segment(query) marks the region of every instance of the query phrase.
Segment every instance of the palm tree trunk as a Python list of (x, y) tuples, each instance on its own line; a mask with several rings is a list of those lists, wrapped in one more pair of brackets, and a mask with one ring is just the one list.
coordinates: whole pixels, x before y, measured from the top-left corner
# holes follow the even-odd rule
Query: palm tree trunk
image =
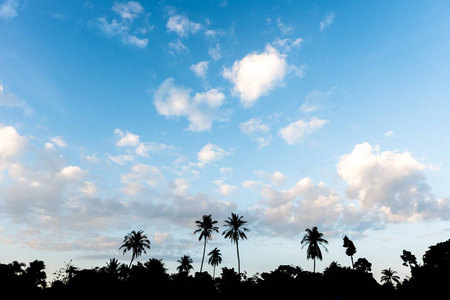
[(354, 268), (353, 256), (353, 254), (351, 257), (352, 267), (353, 270)]
[(240, 260), (238, 246), (238, 240), (236, 240), (237, 257), (238, 263), (238, 274), (240, 274)]
[(314, 262), (313, 273), (315, 273), (316, 261), (315, 256), (313, 260)]
[(135, 255), (135, 253), (133, 252), (131, 260), (129, 266), (130, 269), (131, 267), (131, 265), (134, 259)]
[(213, 280), (215, 277), (215, 264), (213, 267)]
[(206, 238), (204, 238), (204, 247), (202, 260), (201, 265), (200, 272), (201, 274), (202, 270), (204, 260), (206, 245)]

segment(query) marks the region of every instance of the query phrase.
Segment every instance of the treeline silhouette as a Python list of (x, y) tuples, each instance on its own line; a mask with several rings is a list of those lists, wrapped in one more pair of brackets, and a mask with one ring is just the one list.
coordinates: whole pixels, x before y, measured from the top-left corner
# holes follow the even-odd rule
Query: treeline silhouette
[[(0, 264), (0, 284), (3, 295), (10, 295), (16, 297), (31, 297), (35, 299), (51, 299), (72, 297), (95, 298), (107, 298), (131, 297), (147, 298), (156, 297), (175, 298), (198, 297), (212, 299), (255, 299), (265, 297), (294, 297), (298, 299), (431, 299), (436, 298), (449, 299), (448, 288), (450, 277), (450, 239), (429, 247), (423, 257), (423, 264), (418, 263), (416, 257), (405, 249), (398, 259), (403, 260), (403, 265), (411, 270), (411, 275), (401, 282), (395, 271), (389, 269), (385, 270), (379, 284), (371, 272), (371, 263), (363, 258), (356, 259), (352, 267), (342, 266), (334, 261), (320, 273), (306, 271), (297, 266), (281, 265), (275, 270), (248, 277), (245, 272), (240, 274), (232, 268), (223, 267), (219, 276), (214, 278), (207, 272), (197, 272), (191, 275), (192, 259), (185, 255), (179, 260), (180, 266), (177, 273), (169, 274), (162, 259), (151, 258), (145, 262), (136, 262), (132, 265), (119, 263), (114, 257), (102, 267), (87, 269), (79, 269), (70, 262), (56, 272), (54, 280), (48, 284), (46, 280), (45, 265), (43, 261), (35, 260), (28, 265), (14, 261), (8, 264)], [(345, 248), (348, 249), (349, 242), (344, 239)], [(355, 249), (347, 253), (355, 253)]]

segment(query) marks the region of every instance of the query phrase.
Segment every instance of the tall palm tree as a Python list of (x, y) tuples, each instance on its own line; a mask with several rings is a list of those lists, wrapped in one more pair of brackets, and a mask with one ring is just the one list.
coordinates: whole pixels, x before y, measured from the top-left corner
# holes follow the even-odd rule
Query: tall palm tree
[(227, 221), (226, 219), (225, 222), (225, 227), (229, 227), (221, 234), (226, 236), (223, 238), (228, 238), (232, 241), (231, 242), (236, 244), (237, 253), (238, 267), (238, 274), (240, 274), (240, 263), (238, 243), (239, 239), (247, 239), (246, 234), (245, 236), (245, 231), (249, 231), (249, 229), (241, 226), (248, 222), (241, 219), (244, 217), (237, 215), (239, 214), (232, 213), (230, 218), (229, 216)]
[(399, 283), (400, 277), (397, 275), (395, 274), (398, 273), (390, 268), (389, 269), (385, 269), (380, 272), (384, 275), (380, 278), (383, 283), (384, 281), (386, 285), (393, 286), (393, 282), (398, 283)]
[(123, 248), (124, 248), (123, 253), (124, 254), (128, 251), (132, 250), (132, 257), (129, 266), (130, 268), (134, 259), (138, 257), (143, 253), (147, 254), (145, 248), (150, 249), (150, 242), (147, 237), (143, 232), (144, 231), (140, 230), (137, 232), (133, 231), (125, 236), (122, 244), (119, 250)]
[(222, 254), (221, 254), (219, 249), (217, 247), (214, 249), (208, 254), (210, 257), (208, 261), (209, 264), (213, 266), (213, 279), (215, 276), (215, 267), (219, 265), (222, 261)]
[(320, 260), (322, 260), (322, 253), (320, 249), (320, 245), (322, 247), (328, 252), (327, 248), (323, 245), (325, 244), (329, 244), (327, 240), (323, 239), (323, 234), (319, 232), (317, 227), (313, 227), (312, 229), (306, 228), (306, 233), (303, 238), (301, 242), (301, 244), (303, 244), (302, 248), (308, 245), (307, 252), (307, 259), (311, 259), (311, 257), (314, 261), (314, 268), (313, 270), (315, 274), (315, 262), (317, 257)]
[(213, 225), (217, 224), (217, 221), (213, 221), (211, 215), (203, 215), (202, 217), (202, 221), (196, 220), (198, 221), (195, 222), (198, 229), (194, 231), (194, 234), (200, 232), (199, 240), (200, 242), (203, 238), (204, 240), (204, 244), (203, 255), (201, 265), (200, 272), (202, 272), (203, 262), (204, 262), (205, 252), (207, 240), (211, 240), (212, 238), (212, 233), (213, 231), (218, 232), (218, 227)]
[(181, 264), (177, 267), (177, 270), (181, 273), (185, 272), (187, 275), (192, 268), (193, 270), (192, 264), (193, 260), (187, 255), (185, 255), (179, 260), (176, 261)]
[(351, 257), (352, 268), (354, 269), (354, 265), (353, 256), (356, 252), (356, 247), (355, 247), (353, 242), (346, 236), (343, 239), (343, 247), (347, 248), (346, 249), (346, 254)]

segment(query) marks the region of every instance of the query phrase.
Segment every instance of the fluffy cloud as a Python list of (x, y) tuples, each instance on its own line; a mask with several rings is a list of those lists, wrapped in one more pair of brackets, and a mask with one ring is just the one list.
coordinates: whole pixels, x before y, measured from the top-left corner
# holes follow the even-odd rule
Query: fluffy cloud
[(19, 134), (14, 127), (10, 126), (5, 126), (0, 124), (0, 169), (6, 168), (8, 164), (13, 162), (19, 155), (23, 153), (27, 142), (26, 139)]
[(287, 144), (291, 145), (296, 144), (302, 142), (306, 135), (308, 135), (316, 131), (325, 125), (329, 121), (315, 118), (312, 118), (310, 122), (306, 122), (302, 120), (299, 120), (290, 124), (286, 127), (279, 129), (278, 135), (282, 137), (286, 142)]
[(253, 106), (259, 97), (265, 95), (271, 90), (282, 83), (288, 71), (288, 66), (285, 55), (279, 53), (274, 47), (267, 45), (265, 51), (261, 53), (255, 53), (249, 54), (239, 61), (235, 61), (231, 69), (225, 68), (222, 74), (224, 78), (228, 79), (233, 85), (233, 92), (240, 96), (240, 102), (245, 107), (249, 107)]
[(204, 78), (206, 77), (206, 74), (208, 70), (208, 66), (209, 62), (207, 61), (203, 61), (196, 64), (191, 65), (190, 69), (199, 77)]
[(255, 210), (262, 219), (262, 221), (272, 234), (282, 235), (297, 234), (300, 228), (309, 228), (315, 224), (327, 231), (332, 231), (338, 223), (343, 211), (342, 204), (342, 199), (335, 191), (328, 188), (324, 183), (314, 184), (310, 178), (307, 177), (300, 180), (292, 187), (286, 190), (278, 190), (268, 185), (262, 186), (261, 193), (263, 200), (259, 206)]
[(114, 132), (120, 139), (116, 142), (116, 146), (123, 147), (128, 146), (135, 147), (140, 143), (140, 139), (139, 136), (134, 134), (127, 131), (125, 133), (120, 129), (115, 129)]
[(279, 186), (283, 184), (287, 178), (286, 177), (284, 174), (278, 171), (277, 171), (273, 173), (269, 173), (262, 171), (255, 171), (255, 173), (257, 176), (271, 181), (273, 185)]
[(50, 137), (50, 139), (54, 145), (58, 145), (56, 146), (63, 148), (67, 147), (67, 143), (65, 142), (61, 136), (56, 136), (54, 137)]
[(346, 195), (351, 199), (357, 199), (362, 210), (374, 212), (379, 212), (386, 221), (397, 222), (422, 218), (448, 218), (450, 199), (435, 199), (427, 182), (424, 171), (426, 166), (414, 159), (410, 152), (382, 151), (377, 147), (373, 147), (368, 143), (364, 143), (355, 146), (352, 152), (341, 157), (337, 166), (338, 175), (348, 184)]
[(132, 166), (129, 173), (122, 175), (120, 179), (124, 185), (123, 190), (125, 194), (130, 195), (134, 195), (142, 192), (146, 190), (148, 186), (151, 187), (155, 187), (164, 180), (162, 173), (159, 168), (149, 165), (140, 163)]
[(175, 32), (179, 37), (183, 38), (188, 37), (190, 34), (194, 34), (200, 30), (201, 26), (200, 24), (190, 21), (186, 16), (177, 14), (174, 14), (170, 16), (168, 21), (166, 25), (168, 31), (171, 32)]
[(211, 89), (203, 93), (196, 93), (192, 98), (190, 94), (190, 90), (183, 87), (178, 87), (174, 85), (174, 80), (171, 78), (167, 78), (160, 86), (154, 94), (154, 104), (158, 113), (167, 117), (178, 117), (182, 116), (187, 117), (189, 124), (188, 130), (193, 131), (205, 131), (210, 130), (212, 123), (216, 120), (222, 120), (224, 119), (219, 109), (222, 105), (225, 99), (225, 95), (216, 89)]
[(220, 160), (224, 157), (230, 155), (231, 153), (226, 151), (218, 146), (213, 144), (208, 143), (198, 152), (197, 157), (199, 162), (198, 165), (200, 167), (204, 167), (205, 165), (210, 163), (214, 161)]
[(217, 192), (218, 191), (221, 195), (226, 196), (228, 196), (234, 193), (238, 188), (237, 186), (227, 184), (222, 180), (217, 180), (213, 182), (218, 186)]

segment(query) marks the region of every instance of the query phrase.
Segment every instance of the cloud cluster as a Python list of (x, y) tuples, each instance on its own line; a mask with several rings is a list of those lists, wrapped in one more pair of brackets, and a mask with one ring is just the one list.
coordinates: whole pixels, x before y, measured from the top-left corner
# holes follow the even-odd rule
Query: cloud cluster
[(302, 120), (300, 120), (293, 122), (286, 127), (282, 128), (278, 131), (278, 135), (284, 139), (288, 145), (293, 145), (302, 142), (305, 137), (306, 136), (317, 131), (319, 129), (323, 127), (328, 121), (326, 120), (315, 118), (313, 117), (311, 120), (306, 122)]
[(183, 87), (175, 86), (173, 78), (168, 78), (161, 84), (155, 92), (153, 97), (154, 101), (153, 102), (158, 113), (167, 117), (186, 117), (189, 122), (188, 131), (209, 131), (214, 121), (221, 121), (225, 119), (220, 109), (223, 104), (225, 99), (225, 95), (216, 89), (211, 89), (202, 93), (197, 93), (193, 96), (190, 95), (191, 90)]
[(1, 18), (5, 20), (9, 20), (17, 16), (18, 16), (17, 10), (18, 10), (19, 5), (19, 1), (17, 0), (6, 0), (1, 4), (0, 5), (0, 18)]
[(121, 18), (110, 21), (105, 17), (99, 17), (92, 23), (96, 26), (105, 34), (112, 37), (115, 36), (120, 37), (123, 44), (128, 45), (132, 45), (141, 48), (146, 48), (148, 44), (148, 38), (139, 38), (134, 32), (146, 33), (151, 28), (143, 24), (138, 30), (133, 30), (133, 26), (135, 19), (136, 19), (144, 14), (144, 9), (140, 3), (135, 1), (129, 1), (121, 3), (114, 2), (112, 10)]

